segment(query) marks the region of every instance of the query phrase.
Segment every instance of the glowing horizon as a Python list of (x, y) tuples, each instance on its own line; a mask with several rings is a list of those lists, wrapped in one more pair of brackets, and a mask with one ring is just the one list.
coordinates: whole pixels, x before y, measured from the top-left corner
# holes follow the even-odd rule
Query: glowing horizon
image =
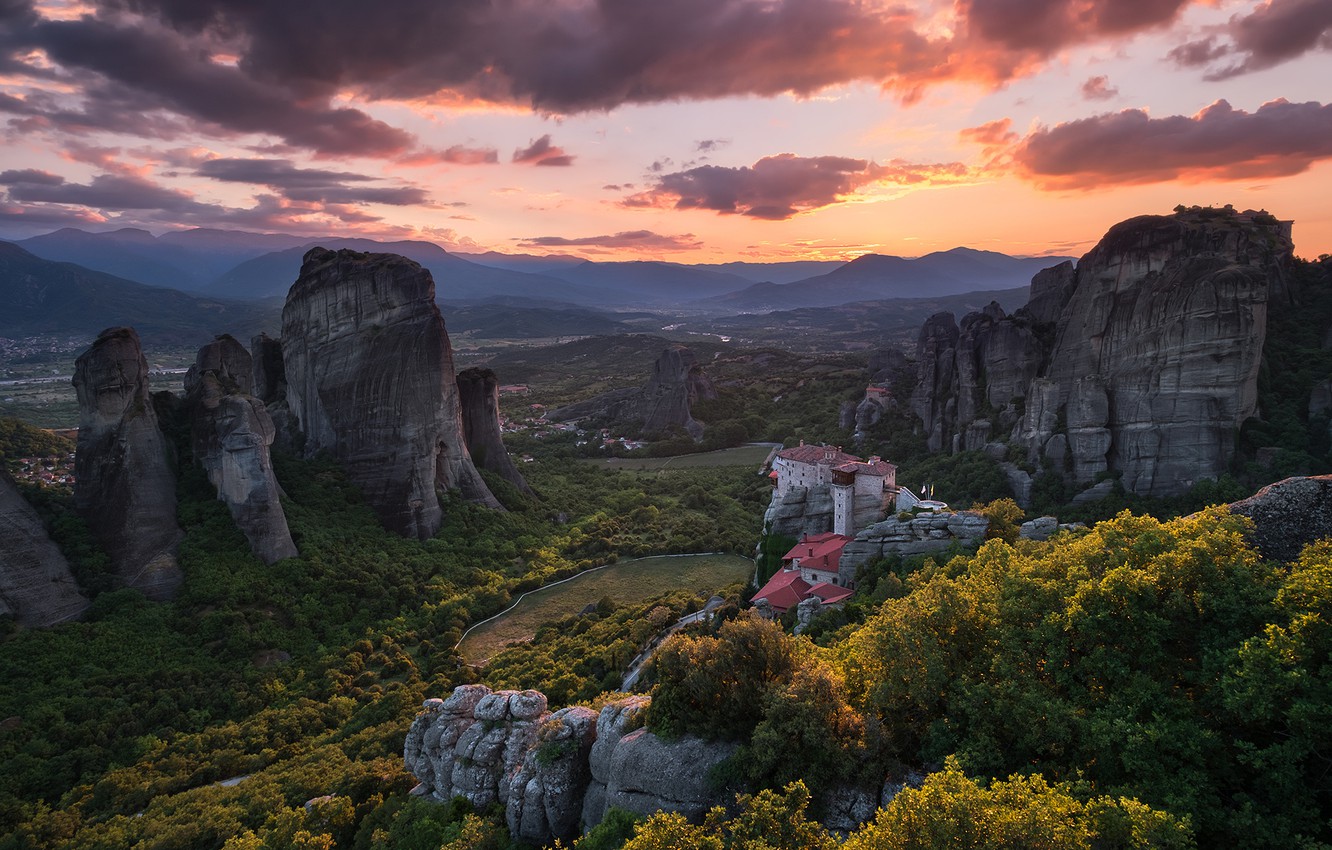
[(918, 0), (906, 6), (833, 0), (674, 0), (649, 6), (572, 0), (535, 4), (504, 0), (458, 8), (428, 0), (407, 0), (373, 18), (323, 13), (321, 4), (143, 3), (134, 6), (48, 1), (6, 10), (1, 18), (0, 111), (7, 123), (0, 180), (0, 238), (24, 238), (68, 226), (89, 230), (212, 228), (307, 235), (429, 240), (449, 250), (697, 262), (851, 259), (867, 252), (915, 256), (962, 246), (1026, 256), (1080, 255), (1125, 217), (1168, 213), (1176, 204), (1263, 209), (1294, 223), (1296, 253), (1310, 258), (1332, 251), (1332, 104), (1322, 103), (1332, 71), (1332, 5), (1323, 0), (1044, 0), (1015, 13), (1007, 0)]

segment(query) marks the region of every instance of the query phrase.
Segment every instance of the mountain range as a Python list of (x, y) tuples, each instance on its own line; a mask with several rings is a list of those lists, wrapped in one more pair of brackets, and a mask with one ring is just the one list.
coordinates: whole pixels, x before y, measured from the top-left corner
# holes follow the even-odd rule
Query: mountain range
[(68, 228), (16, 243), (41, 259), (71, 263), (138, 283), (197, 293), (211, 298), (251, 299), (285, 295), (296, 275), (304, 252), (315, 246), (403, 254), (433, 272), (440, 302), (472, 302), (498, 297), (513, 297), (596, 307), (667, 307), (713, 313), (763, 312), (888, 299), (946, 295), (1025, 286), (1036, 271), (1063, 261), (1064, 257), (1021, 258), (963, 247), (915, 258), (868, 254), (850, 262), (814, 261), (759, 263), (690, 264), (648, 261), (593, 262), (566, 255), (453, 253), (426, 241), (383, 242), (369, 239), (332, 237), (316, 239), (285, 234), (263, 234), (198, 228), (155, 236), (145, 230), (125, 229), (97, 234)]
[(245, 337), (262, 329), (274, 329), (280, 325), (280, 300), (243, 301), (212, 297), (144, 284), (70, 263), (47, 261), (12, 243), (0, 242), (0, 300), (5, 306), (0, 312), (0, 335), (15, 337), (53, 333), (83, 333), (94, 335), (105, 328), (132, 324), (144, 338), (159, 344), (173, 343), (196, 344), (220, 332), (232, 332)]

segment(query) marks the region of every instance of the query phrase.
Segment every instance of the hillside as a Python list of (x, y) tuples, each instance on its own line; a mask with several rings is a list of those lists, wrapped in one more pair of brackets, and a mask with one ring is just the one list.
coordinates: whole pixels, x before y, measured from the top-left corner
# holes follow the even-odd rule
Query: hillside
[(78, 333), (93, 335), (107, 327), (132, 324), (156, 344), (181, 343), (201, 344), (217, 333), (228, 331), (247, 336), (266, 327), (275, 327), (281, 306), (278, 302), (259, 303), (192, 295), (176, 290), (149, 286), (70, 263), (54, 262), (39, 258), (16, 244), (0, 242), (0, 296), (6, 307), (0, 314), (0, 334), (11, 336)]

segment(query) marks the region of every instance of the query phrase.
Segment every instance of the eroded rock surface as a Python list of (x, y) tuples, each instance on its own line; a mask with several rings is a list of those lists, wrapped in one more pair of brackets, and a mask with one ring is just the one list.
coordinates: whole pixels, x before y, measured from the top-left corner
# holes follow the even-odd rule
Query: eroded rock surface
[(692, 437), (699, 439), (703, 433), (703, 424), (692, 418), (692, 406), (700, 399), (716, 399), (715, 389), (691, 350), (683, 345), (676, 344), (665, 349), (655, 362), (649, 382), (641, 389), (620, 389), (551, 412), (550, 417), (557, 420), (573, 420), (593, 417), (622, 422), (641, 422), (645, 433), (662, 432), (674, 427), (681, 427)]
[(909, 519), (900, 519), (894, 516), (863, 529), (844, 547), (839, 563), (839, 580), (843, 587), (854, 581), (859, 567), (878, 557), (894, 555), (906, 556), (941, 552), (956, 544), (975, 546), (984, 541), (990, 520), (980, 514), (965, 512), (920, 513)]
[(282, 353), (287, 384), (287, 402), (304, 436), (304, 451), (308, 456), (325, 449), (339, 460), (388, 529), (425, 540), (438, 530), (442, 515), (435, 488), (458, 488), (465, 497), (499, 508), (473, 464), (465, 443), (451, 349), (443, 321), (435, 302), (435, 285), (430, 273), (411, 260), (395, 255), (315, 248), (306, 253), (300, 276), (290, 290), (283, 313)]
[(492, 691), (482, 685), (459, 686), (448, 699), (428, 699), (407, 735), (403, 753), (407, 769), (422, 783), (415, 792), (441, 802), (461, 795), (477, 806), (503, 804), (510, 829), (516, 838), (538, 844), (569, 838), (601, 821), (610, 805), (646, 815), (661, 810), (681, 812), (694, 819), (724, 800), (707, 785), (707, 770), (735, 751), (735, 745), (712, 743), (689, 737), (667, 743), (640, 727), (650, 698), (634, 695), (608, 704), (598, 713), (576, 706), (549, 713), (544, 695), (534, 691)]
[(469, 368), (458, 373), (456, 377), (460, 400), (461, 412), (465, 441), (473, 462), (478, 467), (496, 473), (527, 495), (535, 495), (509, 456), (503, 442), (499, 421), (498, 380), (493, 370), (482, 368)]
[(1257, 375), (1265, 337), (1268, 299), (1289, 297), (1290, 227), (1263, 213), (1189, 209), (1173, 216), (1144, 216), (1117, 224), (1074, 268), (1065, 262), (1034, 277), (1029, 304), (1008, 317), (995, 305), (954, 325), (950, 313), (930, 317), (918, 341), (918, 381), (912, 401), (932, 451), (979, 449), (992, 440), (1007, 440), (1024, 450), (1031, 465), (1085, 486), (1107, 471), (1118, 473), (1125, 489), (1142, 495), (1167, 496), (1182, 493), (1199, 480), (1216, 477), (1228, 470), (1239, 425), (1256, 411)]
[(30, 627), (42, 627), (78, 618), (90, 604), (76, 583), (66, 559), (48, 535), (39, 516), (23, 497), (8, 474), (0, 467), (0, 615), (12, 616), (19, 624)]
[(167, 443), (160, 429), (148, 388), (148, 369), (137, 334), (132, 328), (114, 328), (103, 331), (91, 347), (77, 358), (73, 380), (80, 406), (80, 425), (75, 466), (75, 504), (108, 554), (121, 581), (157, 600), (173, 597), (182, 579), (175, 553), (183, 535), (176, 523), (176, 482)]
[(1293, 561), (1309, 543), (1332, 536), (1332, 475), (1288, 478), (1263, 488), (1248, 498), (1229, 505), (1231, 512), (1249, 517), (1254, 521), (1249, 537), (1264, 557), (1283, 562)]
[(250, 353), (232, 337), (223, 335), (201, 349), (186, 378), (187, 408), (189, 412), (194, 458), (203, 468), (257, 557), (269, 564), (297, 554), (279, 497), (281, 492), (274, 475), (269, 451), (275, 436), (275, 427), (263, 403), (251, 394), (253, 373)]

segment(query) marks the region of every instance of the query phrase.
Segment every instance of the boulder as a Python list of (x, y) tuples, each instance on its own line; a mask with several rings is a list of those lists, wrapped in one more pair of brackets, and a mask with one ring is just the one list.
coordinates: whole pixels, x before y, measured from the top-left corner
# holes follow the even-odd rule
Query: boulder
[(465, 442), (450, 344), (435, 298), (435, 285), (430, 273), (412, 261), (396, 255), (313, 248), (305, 255), (300, 275), (290, 290), (283, 311), (282, 352), (287, 385), (287, 401), (303, 435), (306, 456), (327, 450), (342, 464), (387, 528), (404, 535), (426, 540), (438, 530), (442, 517), (436, 489), (458, 488), (465, 497), (498, 509), (498, 505), (473, 464)]
[(1230, 512), (1248, 517), (1254, 522), (1248, 536), (1265, 558), (1285, 562), (1294, 561), (1309, 543), (1332, 536), (1332, 476), (1317, 476), (1288, 478), (1263, 488), (1248, 498), (1229, 505)]
[(75, 505), (106, 552), (122, 582), (154, 600), (173, 598), (182, 579), (175, 552), (183, 535), (176, 523), (176, 481), (169, 446), (160, 429), (148, 387), (148, 369), (136, 331), (123, 327), (104, 330), (90, 347), (77, 358), (73, 380), (81, 411), (75, 466)]
[(709, 771), (736, 751), (738, 744), (710, 742), (690, 736), (667, 742), (644, 729), (638, 729), (622, 737), (612, 751), (605, 793), (605, 808), (615, 807), (645, 816), (661, 811), (677, 812), (696, 822), (713, 806), (725, 803), (728, 795), (714, 791), (707, 779)]
[(938, 512), (917, 514), (908, 519), (889, 517), (862, 530), (843, 548), (839, 563), (839, 581), (844, 587), (853, 583), (860, 567), (877, 557), (893, 555), (906, 556), (943, 552), (958, 543), (969, 546), (977, 546), (984, 541), (989, 522), (985, 516), (970, 512)]
[(30, 627), (44, 627), (80, 617), (90, 604), (80, 590), (64, 556), (48, 535), (39, 516), (23, 497), (9, 475), (0, 466), (0, 616), (12, 616), (19, 624)]
[(1049, 516), (1044, 516), (1022, 523), (1019, 529), (1019, 537), (1025, 539), (1044, 541), (1056, 533), (1059, 529), (1059, 524), (1057, 518)]

